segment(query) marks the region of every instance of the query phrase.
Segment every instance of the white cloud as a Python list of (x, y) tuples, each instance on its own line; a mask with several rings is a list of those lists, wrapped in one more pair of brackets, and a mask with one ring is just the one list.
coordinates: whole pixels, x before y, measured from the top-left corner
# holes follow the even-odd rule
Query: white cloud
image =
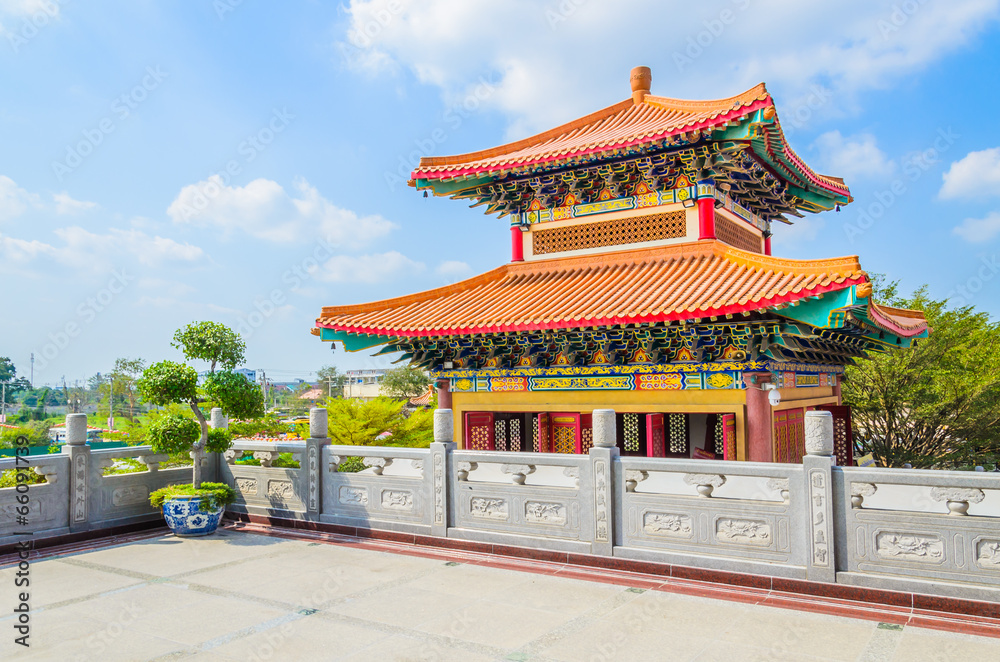
[(0, 14), (5, 14), (15, 16), (33, 16), (37, 14), (43, 14), (51, 19), (60, 15), (60, 3), (54, 0), (0, 0)]
[[(857, 0), (828, 3), (804, 3), (799, 0), (736, 0), (714, 6), (659, 0), (623, 0), (616, 2), (505, 0), (472, 3), (467, 0), (352, 0), (347, 10), (352, 20), (337, 44), (350, 65), (368, 73), (408, 71), (422, 83), (438, 87), (448, 105), (468, 100), (481, 78), (492, 79), (494, 90), (480, 103), (508, 115), (512, 136), (543, 129), (629, 97), (627, 75), (631, 67), (643, 64), (653, 67), (653, 93), (666, 96), (708, 98), (732, 95), (765, 79), (780, 98), (779, 112), (786, 119), (797, 110), (809, 115), (840, 112), (852, 106), (855, 93), (892, 84), (964, 46), (997, 18), (998, 0), (955, 0), (943, 3), (915, 0), (908, 14), (899, 5)], [(624, 36), (634, 45), (646, 45), (644, 50), (606, 48), (583, 64), (566, 53), (585, 52)], [(819, 109), (807, 97), (821, 89)]]
[(355, 256), (347, 255), (335, 256), (311, 272), (319, 281), (348, 283), (347, 282), (372, 284), (390, 281), (422, 272), (425, 268), (424, 264), (410, 259), (396, 250), (384, 253)]
[(872, 134), (861, 134), (845, 137), (838, 131), (830, 131), (819, 136), (815, 141), (815, 145), (819, 152), (823, 172), (829, 175), (843, 178), (849, 181), (872, 177), (883, 178), (892, 174), (896, 166), (877, 145), (877, 139)]
[(84, 211), (95, 209), (98, 207), (97, 203), (86, 201), (75, 200), (66, 192), (53, 194), (53, 199), (56, 204), (56, 211), (58, 214), (65, 215), (75, 214)]
[(54, 234), (62, 241), (62, 245), (55, 245), (36, 240), (29, 241), (0, 235), (0, 261), (7, 260), (26, 263), (41, 257), (60, 264), (84, 269), (103, 270), (120, 265), (126, 259), (134, 259), (144, 266), (156, 266), (166, 263), (195, 263), (205, 259), (205, 254), (200, 247), (159, 236), (151, 236), (139, 230), (110, 228), (106, 234), (96, 234), (77, 226), (55, 229)]
[(947, 171), (943, 175), (943, 184), (938, 196), (944, 199), (959, 198), (974, 196), (1000, 195), (1000, 147), (971, 152), (961, 159), (952, 163)]
[(358, 246), (389, 233), (395, 226), (378, 215), (360, 217), (352, 211), (337, 207), (321, 195), (318, 190), (303, 179), (297, 179), (293, 186), (298, 195), (291, 195), (277, 182), (261, 178), (251, 181), (244, 187), (224, 185), (220, 176), (214, 175), (206, 180), (183, 187), (166, 212), (175, 223), (218, 228), (226, 237), (238, 231), (269, 241), (288, 242), (318, 235), (335, 244)]
[(1000, 232), (1000, 212), (991, 212), (986, 217), (979, 219), (965, 219), (962, 224), (954, 228), (953, 232), (969, 242), (974, 243), (981, 243), (994, 239)]
[(439, 275), (444, 277), (449, 283), (453, 283), (469, 276), (472, 272), (470, 265), (461, 261), (449, 260), (441, 263), (436, 267), (435, 272)]
[(0, 174), (0, 222), (12, 219), (19, 216), (32, 207), (38, 207), (41, 203), (40, 197), (36, 194), (31, 193), (17, 185), (13, 180), (6, 176)]

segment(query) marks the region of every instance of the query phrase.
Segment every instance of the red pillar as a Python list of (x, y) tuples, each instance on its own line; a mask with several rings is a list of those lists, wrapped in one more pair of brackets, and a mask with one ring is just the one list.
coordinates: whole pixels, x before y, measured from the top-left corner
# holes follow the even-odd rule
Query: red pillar
[(452, 409), (452, 395), (450, 391), (450, 380), (445, 378), (437, 379), (436, 383), (439, 409)]
[(771, 241), (771, 235), (769, 231), (764, 232), (764, 254), (768, 256), (772, 256)]
[(519, 262), (524, 260), (523, 253), (523, 234), (519, 225), (511, 225), (511, 237), (512, 245), (511, 262)]
[(697, 191), (697, 202), (699, 222), (699, 239), (716, 239), (715, 226), (715, 207), (714, 182), (710, 180), (698, 182)]
[[(763, 384), (771, 381), (771, 373), (744, 373), (744, 379), (746, 386), (746, 396), (747, 418), (746, 422), (747, 438), (747, 457), (748, 461), (769, 462), (774, 462), (773, 453), (771, 409), (766, 391), (762, 390)], [(753, 382), (756, 377), (756, 383)]]

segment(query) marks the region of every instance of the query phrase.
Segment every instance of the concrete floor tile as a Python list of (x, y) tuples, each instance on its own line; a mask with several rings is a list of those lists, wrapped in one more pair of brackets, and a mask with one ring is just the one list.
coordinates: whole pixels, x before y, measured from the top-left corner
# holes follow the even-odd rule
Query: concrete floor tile
[(429, 662), (491, 662), (497, 659), (493, 656), (474, 652), (464, 648), (418, 637), (402, 636), (394, 636), (374, 644), (356, 653), (340, 659), (351, 662)]
[(760, 647), (730, 642), (715, 641), (707, 644), (700, 653), (692, 658), (686, 658), (693, 662), (718, 662), (722, 661), (745, 662), (830, 662), (839, 658), (817, 657), (801, 653), (786, 650), (779, 646), (773, 647)]
[(794, 655), (854, 661), (866, 648), (878, 623), (818, 614), (758, 606), (754, 606), (746, 616), (720, 636), (720, 640), (769, 651), (776, 656)]
[(683, 635), (671, 636), (658, 629), (642, 629), (617, 620), (602, 619), (598, 619), (579, 630), (569, 634), (552, 644), (538, 649), (538, 654), (545, 658), (565, 662), (578, 662), (582, 660), (664, 660), (677, 661), (693, 659), (705, 646), (705, 640), (695, 637), (688, 637)]
[(488, 646), (512, 650), (520, 648), (571, 620), (574, 616), (553, 611), (546, 611), (524, 607), (514, 607), (508, 604), (482, 600), (444, 614), (417, 627), (421, 631)]
[(417, 628), (420, 624), (437, 618), (442, 614), (449, 613), (472, 603), (476, 598), (470, 597), (465, 598), (454, 595), (404, 586), (392, 586), (364, 597), (354, 598), (327, 608), (328, 612), (341, 614), (355, 618), (411, 629)]
[(239, 660), (313, 660), (338, 659), (361, 650), (390, 636), (376, 630), (322, 619), (315, 614), (298, 618), (229, 642), (213, 648), (207, 652)]
[[(56, 559), (32, 562), (30, 567), (31, 595), (31, 607), (37, 608), (69, 600), (78, 599), (84, 596), (97, 594), (141, 583), (143, 580), (114, 573), (75, 566)], [(0, 572), (0, 586), (14, 586), (16, 568), (8, 568)]]
[(551, 612), (569, 616), (578, 615), (596, 607), (602, 603), (625, 591), (623, 587), (579, 580), (547, 576), (535, 576), (518, 573), (511, 573), (513, 578), (520, 576), (524, 580), (512, 583), (508, 589), (496, 593), (489, 598), (493, 601), (509, 605), (516, 608), (527, 608)]
[(947, 662), (968, 660), (981, 662), (1000, 659), (1000, 639), (996, 639), (907, 627), (903, 631), (892, 662)]

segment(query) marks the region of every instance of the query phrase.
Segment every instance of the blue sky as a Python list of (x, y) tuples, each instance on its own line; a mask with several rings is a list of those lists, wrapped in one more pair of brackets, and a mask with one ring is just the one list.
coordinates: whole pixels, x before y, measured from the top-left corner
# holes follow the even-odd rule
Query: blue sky
[(805, 3), (788, 0), (730, 0), (698, 4), (644, 0), (563, 0), (559, 2), (439, 0), (332, 3), (313, 1), (72, 2), (0, 0), (0, 355), (9, 355), (24, 375), (35, 352), (35, 383), (73, 382), (110, 368), (116, 357), (179, 358), (168, 344), (175, 328), (207, 318), (241, 329), (246, 337), (248, 365), (279, 379), (301, 376), (332, 362), (343, 369), (384, 366), (384, 360), (332, 351), (308, 333), (322, 306), (368, 301), (427, 289), (493, 268), (509, 259), (507, 224), (455, 201), (422, 197), (401, 182), (418, 157), (483, 149), (568, 121), (628, 97), (631, 66), (651, 66), (654, 94), (686, 98), (723, 98), (765, 81), (793, 147), (819, 172), (845, 177), (855, 197), (853, 205), (776, 229), (774, 254), (802, 259), (858, 254), (865, 269), (899, 279), (904, 293), (926, 283), (934, 294), (1000, 315), (1000, 131), (995, 122), (999, 0)]

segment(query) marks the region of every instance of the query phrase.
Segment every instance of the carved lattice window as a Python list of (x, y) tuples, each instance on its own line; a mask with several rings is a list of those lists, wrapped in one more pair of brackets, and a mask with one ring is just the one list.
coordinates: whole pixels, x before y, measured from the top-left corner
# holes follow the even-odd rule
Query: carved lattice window
[(489, 430), (487, 426), (481, 426), (476, 426), (471, 429), (471, 450), (489, 450)]
[(537, 421), (532, 421), (536, 424), (531, 425), (532, 439), (532, 445), (534, 452), (541, 452), (539, 445), (539, 434)]
[(593, 446), (593, 433), (592, 428), (586, 427), (581, 430), (581, 452), (586, 455)]
[(725, 455), (725, 438), (724, 421), (722, 416), (716, 416), (715, 419), (714, 442), (714, 452), (718, 458), (723, 458)]
[(533, 254), (538, 255), (585, 249), (653, 241), (674, 238), (686, 237), (686, 217), (683, 211), (593, 222), (532, 232)]
[(554, 452), (559, 453), (567, 453), (571, 454), (575, 453), (575, 435), (573, 427), (560, 425), (554, 427), (553, 432)]
[(763, 253), (763, 242), (762, 238), (749, 229), (723, 215), (715, 213), (715, 229), (717, 238), (723, 242), (737, 248), (756, 253)]
[(519, 418), (514, 418), (509, 421), (509, 426), (510, 440), (509, 449), (514, 452), (521, 452), (521, 422)]
[(495, 450), (500, 451), (507, 451), (508, 447), (506, 431), (506, 421), (498, 418), (495, 422)]
[(688, 439), (687, 416), (681, 413), (669, 414), (668, 422), (669, 426), (669, 451), (672, 453), (688, 453)]
[(638, 452), (640, 447), (639, 424), (639, 414), (627, 413), (623, 415), (623, 438), (624, 450), (627, 452)]

